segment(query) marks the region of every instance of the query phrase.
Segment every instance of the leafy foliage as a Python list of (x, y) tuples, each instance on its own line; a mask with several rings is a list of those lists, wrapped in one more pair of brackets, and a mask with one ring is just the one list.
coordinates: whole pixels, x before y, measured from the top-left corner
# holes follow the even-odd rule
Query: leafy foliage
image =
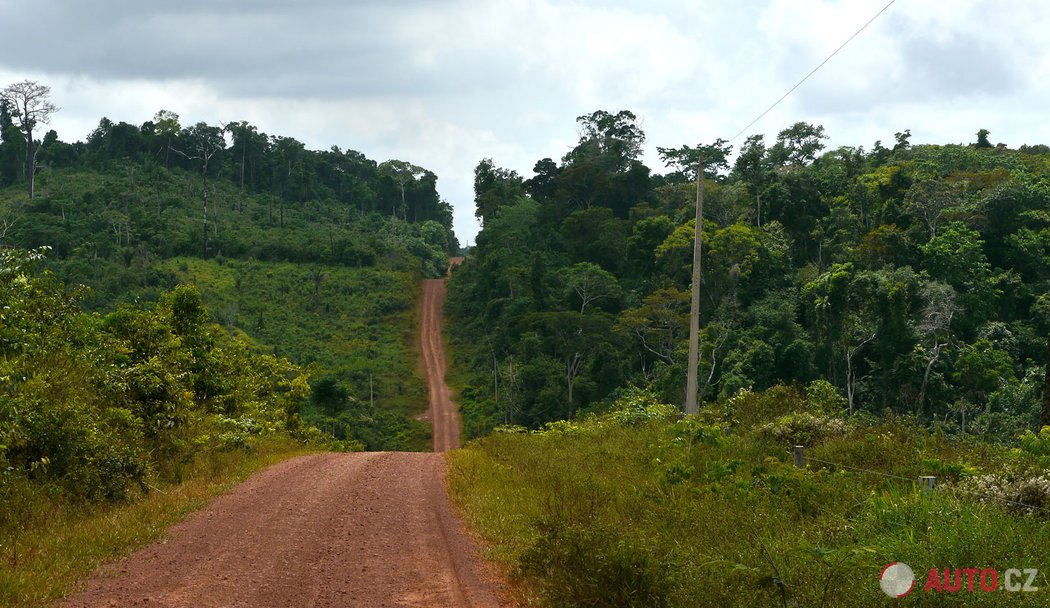
[(758, 136), (747, 138), (730, 170), (727, 142), (657, 148), (671, 172), (658, 176), (642, 164), (637, 149), (645, 137), (634, 114), (599, 111), (578, 118), (580, 143), (558, 164), (547, 158), (536, 163), (535, 175), (521, 182), (529, 198), (515, 188), (521, 179), (485, 160), (479, 168), (478, 212), (486, 219), (477, 246), (451, 279), (449, 308), (458, 367), (475, 371), (463, 393), (468, 428), (477, 433), (502, 422), (538, 427), (553, 419), (601, 409), (625, 385), (649, 387), (670, 403), (683, 401), (697, 159), (706, 163), (699, 383), (700, 397), (708, 402), (752, 388), (756, 393), (780, 383), (819, 384), (826, 403), (841, 394), (845, 411), (866, 415), (913, 415), (925, 426), (1012, 443), (1020, 433), (1050, 422), (1038, 382), (1045, 374), (1050, 319), (1044, 301), (1049, 290), (1050, 165), (1042, 149), (951, 145), (911, 145), (908, 131), (897, 133), (894, 147), (824, 149), (824, 127), (800, 122), (782, 131), (770, 147)]
[[(918, 572), (981, 560), (1043, 569), (1050, 566), (1043, 548), (1049, 541), (1046, 472), (1038, 456), (1007, 450), (990, 450), (986, 444), (949, 441), (895, 418), (871, 425), (815, 412), (828, 408), (841, 411), (841, 402), (826, 403), (826, 387), (815, 385), (805, 392), (780, 386), (764, 393), (744, 392), (696, 415), (683, 418), (655, 415), (619, 424), (622, 413), (676, 409), (650, 393), (632, 388), (606, 413), (553, 424), (543, 431), (494, 433), (451, 455), (450, 489), (471, 522), (491, 544), (493, 554), (515, 578), (526, 603), (550, 606), (694, 606), (698, 603), (723, 606), (884, 606), (887, 600), (877, 584), (879, 571), (892, 561), (906, 562)], [(786, 442), (768, 437), (767, 425), (780, 425), (783, 419), (838, 426), (817, 445), (807, 446), (807, 467), (794, 468)], [(925, 494), (912, 479), (925, 474), (939, 475), (938, 491)], [(992, 594), (959, 594), (959, 605), (998, 603)], [(1037, 606), (1043, 601), (1030, 593), (1018, 605)]]
[(77, 293), (67, 293), (50, 272), (40, 270), (42, 251), (0, 250), (0, 300), (5, 303), (0, 323), (0, 469), (0, 497), (5, 497), (20, 477), (50, 485), (68, 496), (118, 500), (145, 486), (152, 476), (176, 476), (180, 464), (204, 451), (249, 448), (256, 438), (278, 433), (297, 434), (303, 431), (299, 413), (310, 390), (305, 373), (287, 360), (259, 353), (244, 340), (226, 335), (211, 324), (197, 289), (183, 284), (163, 294), (154, 308), (124, 306), (105, 316), (80, 312)]

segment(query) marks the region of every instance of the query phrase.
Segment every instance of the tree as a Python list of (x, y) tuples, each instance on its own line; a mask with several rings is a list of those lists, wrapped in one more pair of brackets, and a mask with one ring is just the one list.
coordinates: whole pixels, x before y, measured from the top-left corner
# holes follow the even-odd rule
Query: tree
[(246, 121), (228, 123), (224, 130), (230, 134), (232, 138), (231, 154), (238, 159), (238, 180), (240, 188), (244, 188), (247, 175), (253, 188), (255, 184), (256, 167), (260, 155), (266, 151), (269, 143), (267, 135), (259, 132), (257, 128)]
[(960, 191), (956, 185), (947, 183), (943, 181), (931, 179), (916, 183), (908, 191), (905, 196), (903, 208), (904, 212), (922, 221), (928, 230), (930, 239), (937, 238), (938, 227), (947, 212), (959, 205), (961, 201)]
[(1050, 426), (1050, 331), (1045, 330), (1050, 324), (1050, 293), (1044, 293), (1037, 298), (1031, 309), (1032, 316), (1041, 322), (1042, 329), (1047, 336), (1044, 367), (1044, 379), (1042, 399), (1039, 417), (1039, 428)]
[[(407, 162), (399, 160), (389, 160), (380, 164), (378, 168), (380, 174), (392, 180), (399, 188), (401, 200), (401, 208), (403, 217), (407, 217), (406, 187), (423, 176), (426, 172), (423, 168)], [(392, 209), (392, 215), (396, 215), (396, 209)]]
[(875, 340), (878, 331), (875, 326), (875, 318), (864, 314), (848, 315), (843, 336), (843, 349), (846, 365), (846, 387), (848, 411), (852, 417), (854, 410), (857, 369), (856, 359), (861, 350), (869, 343)]
[(990, 131), (982, 128), (977, 133), (977, 141), (974, 147), (978, 149), (985, 149), (992, 148), (993, 146), (988, 138)]
[(173, 143), (179, 135), (182, 129), (179, 120), (179, 115), (175, 112), (161, 109), (154, 116), (154, 132), (156, 137), (162, 140), (162, 144), (157, 151), (158, 156), (163, 152), (164, 166), (167, 168), (169, 164), (170, 153)]
[(26, 176), (28, 180), (28, 192), (30, 199), (34, 199), (35, 173), (38, 148), (34, 149), (33, 131), (38, 124), (48, 124), (53, 113), (60, 109), (48, 100), (51, 91), (50, 87), (32, 81), (26, 80), (7, 86), (0, 95), (9, 105), (13, 112), (12, 117), (25, 137), (26, 152), (25, 157)]
[(669, 148), (657, 147), (657, 151), (662, 161), (683, 175), (686, 181), (696, 182), (696, 170), (700, 161), (704, 163), (705, 179), (717, 179), (720, 173), (729, 170), (728, 158), (732, 151), (732, 145), (726, 140), (720, 138), (710, 145), (698, 144), (694, 148), (686, 145), (676, 148)]
[(10, 103), (0, 95), (0, 185), (14, 184), (24, 169), (22, 162), (23, 149), (25, 144), (22, 132), (13, 122)]
[(778, 134), (776, 143), (770, 151), (770, 155), (777, 165), (806, 165), (812, 162), (820, 151), (825, 147), (821, 140), (828, 139), (823, 126), (819, 125), (815, 126), (805, 122), (798, 122), (788, 128), (783, 130)]
[(202, 179), (203, 235), (203, 257), (207, 258), (209, 254), (209, 239), (208, 192), (207, 178), (211, 161), (214, 155), (226, 147), (221, 128), (208, 126), (206, 123), (200, 122), (184, 132), (183, 137), (187, 145), (188, 151), (170, 148), (174, 152), (192, 163), (196, 162), (200, 168)]
[(745, 182), (755, 196), (755, 224), (760, 227), (762, 223), (761, 202), (761, 192), (767, 183), (770, 172), (769, 161), (763, 135), (759, 134), (747, 137), (734, 164), (733, 171), (734, 175)]
[(514, 171), (505, 169), (495, 166), (491, 158), (485, 158), (480, 161), (475, 169), (474, 187), (476, 208), (475, 216), (482, 220), (482, 224), (494, 217), (499, 207), (526, 195), (521, 176)]
[(664, 288), (655, 291), (646, 296), (640, 306), (626, 310), (620, 315), (616, 329), (622, 333), (636, 338), (644, 353), (648, 353), (668, 364), (674, 365), (677, 346), (688, 331), (689, 292), (672, 288)]
[(646, 138), (638, 123), (637, 117), (631, 112), (624, 110), (613, 114), (600, 110), (577, 118), (580, 139), (578, 145), (564, 157), (564, 161), (570, 164), (586, 160), (597, 162), (603, 169), (613, 172), (626, 171), (641, 154), (641, 147)]
[(588, 365), (603, 352), (609, 350), (612, 319), (610, 315), (602, 312), (580, 315), (574, 311), (532, 313), (524, 318), (527, 326), (546, 338), (546, 348), (556, 360), (560, 361), (566, 385), (568, 408), (566, 417), (571, 419), (576, 413), (576, 401), (574, 395), (579, 377), (586, 372)]
[[(915, 349), (925, 358), (926, 364), (916, 406), (916, 415), (921, 421), (924, 414), (924, 402), (931, 372), (943, 353), (943, 349), (951, 343), (951, 322), (960, 309), (956, 302), (956, 291), (948, 284), (937, 282), (930, 282), (923, 286), (920, 293), (926, 304), (916, 331), (922, 339)], [(929, 346), (924, 346), (921, 342), (928, 342)]]
[(622, 292), (615, 276), (595, 264), (587, 262), (581, 262), (562, 270), (561, 274), (568, 294), (580, 303), (580, 314), (584, 315), (588, 305), (602, 299), (617, 299)]

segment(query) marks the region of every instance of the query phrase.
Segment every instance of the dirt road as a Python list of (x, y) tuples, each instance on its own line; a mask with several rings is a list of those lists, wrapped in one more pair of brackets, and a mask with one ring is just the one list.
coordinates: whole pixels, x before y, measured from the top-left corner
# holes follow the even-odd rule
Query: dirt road
[(446, 288), (444, 279), (432, 279), (424, 281), (421, 311), (420, 341), (429, 388), (429, 409), (427, 417), (432, 423), (433, 431), (433, 451), (442, 452), (460, 447), (460, 419), (458, 411), (451, 398), (451, 393), (445, 381), (446, 363), (442, 335), (442, 307), (445, 297)]
[(168, 539), (147, 547), (90, 581), (85, 591), (62, 604), (69, 607), (154, 606), (187, 608), (252, 607), (485, 607), (501, 605), (495, 584), (473, 553), (473, 548), (448, 504), (443, 479), (443, 455), (423, 453), (317, 454), (286, 461), (260, 473), (170, 530)]
[[(263, 471), (171, 529), (165, 539), (98, 573), (81, 592), (59, 605), (78, 608), (153, 606), (186, 608), (369, 607), (486, 608), (506, 605), (497, 579), (482, 561), (449, 504), (444, 483), (444, 453), (390, 453), (320, 454), (288, 460)], [(439, 452), (459, 445), (458, 419), (443, 380), (445, 365), (440, 332), (444, 282), (440, 281), (425, 284), (421, 331), (432, 395), (431, 406), (435, 424), (434, 449)]]

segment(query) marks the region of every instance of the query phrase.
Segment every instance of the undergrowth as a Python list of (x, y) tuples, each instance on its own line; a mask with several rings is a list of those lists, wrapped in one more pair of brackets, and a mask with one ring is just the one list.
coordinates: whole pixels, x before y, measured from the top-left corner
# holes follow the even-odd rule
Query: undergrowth
[(9, 507), (0, 518), (6, 522), (0, 529), (0, 606), (15, 608), (41, 607), (64, 595), (102, 563), (124, 556), (160, 537), (167, 528), (260, 469), (282, 460), (317, 450), (285, 436), (274, 435), (260, 438), (246, 449), (226, 451), (203, 451), (194, 459), (180, 465), (176, 476), (182, 482), (149, 484), (135, 499), (119, 503), (93, 501), (65, 496), (54, 488), (24, 481), (15, 490), (20, 500), (6, 503)]
[[(686, 419), (640, 390), (627, 391), (612, 411), (530, 432), (520, 428), (503, 428), (451, 455), (450, 489), (472, 525), (488, 540), (488, 555), (502, 565), (528, 603), (550, 606), (881, 606), (891, 601), (879, 588), (879, 571), (893, 560), (909, 564), (917, 574), (919, 589), (901, 605), (1044, 605), (1050, 588), (1034, 593), (929, 594), (921, 592), (930, 568), (1039, 568), (1042, 577), (1050, 570), (1050, 513), (1040, 504), (1022, 513), (974, 485), (991, 472), (1011, 471), (1014, 478), (1037, 477), (1046, 470), (1047, 460), (1038, 453), (963, 443), (919, 431), (907, 421), (891, 419), (875, 423), (839, 419), (812, 393), (778, 386), (764, 393), (744, 393)], [(811, 460), (803, 470), (793, 467), (788, 440), (810, 439), (806, 453)], [(938, 475), (940, 489), (925, 494), (911, 481), (921, 475)]]

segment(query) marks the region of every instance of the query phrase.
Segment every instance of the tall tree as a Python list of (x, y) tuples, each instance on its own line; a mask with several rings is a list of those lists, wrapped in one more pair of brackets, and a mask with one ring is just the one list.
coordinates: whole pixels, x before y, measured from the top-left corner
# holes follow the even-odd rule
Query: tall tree
[[(406, 187), (425, 175), (425, 169), (408, 162), (399, 160), (389, 160), (379, 164), (378, 169), (380, 174), (392, 180), (399, 188), (401, 203), (400, 208), (404, 217), (407, 217)], [(392, 215), (396, 215), (397, 208), (392, 211)]]
[(521, 176), (514, 171), (495, 166), (491, 158), (485, 158), (480, 161), (475, 169), (474, 187), (476, 208), (475, 214), (483, 223), (495, 216), (499, 207), (525, 195), (525, 191)]
[(577, 117), (580, 139), (578, 145), (565, 156), (564, 161), (571, 164), (583, 160), (595, 161), (605, 170), (615, 172), (626, 171), (641, 154), (641, 147), (645, 140), (645, 135), (638, 123), (637, 117), (630, 111), (620, 111), (615, 114), (601, 110)]
[(13, 111), (12, 118), (25, 136), (26, 150), (25, 163), (28, 182), (27, 186), (30, 199), (34, 198), (36, 160), (38, 150), (33, 139), (33, 131), (38, 124), (48, 124), (53, 113), (60, 109), (49, 100), (51, 88), (33, 81), (26, 80), (9, 85), (0, 95), (7, 102)]
[[(953, 319), (960, 309), (957, 303), (955, 290), (948, 284), (932, 281), (923, 286), (922, 294), (925, 304), (917, 330), (921, 340), (915, 347), (925, 361), (925, 368), (916, 406), (916, 415), (921, 422), (924, 415), (924, 402), (932, 370), (944, 353), (944, 349), (952, 342), (951, 325)], [(922, 342), (929, 342), (929, 347), (925, 346)]]
[(812, 162), (820, 151), (825, 147), (822, 141), (828, 137), (825, 133), (824, 127), (820, 125), (814, 125), (804, 122), (798, 122), (790, 127), (779, 132), (776, 143), (770, 151), (770, 155), (778, 165), (806, 165)]
[(214, 156), (226, 147), (220, 127), (210, 127), (206, 123), (200, 122), (184, 132), (183, 137), (188, 145), (188, 151), (171, 148), (172, 150), (192, 163), (197, 163), (200, 169), (202, 177), (203, 233), (203, 257), (207, 258), (209, 254), (209, 236), (208, 193), (207, 178), (210, 165)]
[(663, 162), (672, 167), (689, 182), (696, 181), (696, 173), (699, 161), (703, 161), (706, 179), (717, 179), (721, 173), (729, 170), (728, 158), (732, 151), (732, 145), (726, 140), (720, 138), (708, 145), (698, 144), (694, 147), (684, 145), (678, 148), (669, 148), (657, 147), (658, 154)]

